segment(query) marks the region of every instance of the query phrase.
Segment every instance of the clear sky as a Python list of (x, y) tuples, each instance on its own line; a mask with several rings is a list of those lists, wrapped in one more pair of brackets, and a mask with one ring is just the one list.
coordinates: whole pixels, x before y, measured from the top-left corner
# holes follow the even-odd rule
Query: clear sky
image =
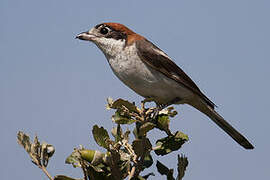
[[(161, 157), (160, 161), (172, 167), (176, 167), (176, 154), (184, 153), (189, 159), (190, 163), (184, 180), (205, 179), (209, 180), (248, 179), (269, 179), (270, 144), (269, 139), (269, 102), (270, 33), (270, 0), (229, 0), (223, 1), (209, 0), (151, 1), (96, 1), (92, 0), (62, 1), (48, 0), (44, 1), (30, 0), (26, 1), (0, 0), (0, 7), (0, 127), (1, 147), (0, 179), (45, 179), (44, 174), (31, 163), (26, 153), (16, 142), (16, 132), (22, 130), (34, 137), (35, 133), (43, 140), (56, 146), (56, 152), (47, 170), (53, 175), (64, 174), (80, 178), (81, 171), (63, 163), (74, 147), (81, 144), (88, 148), (103, 150), (95, 144), (90, 132), (93, 125), (98, 124), (110, 129), (112, 125), (110, 118), (112, 112), (105, 110), (106, 97), (121, 97), (137, 103), (143, 99), (126, 87), (114, 76), (103, 54), (92, 44), (74, 39), (77, 34), (88, 29), (99, 23), (108, 21), (123, 23), (138, 33), (146, 37), (166, 52), (197, 84), (206, 95), (218, 105), (218, 111), (256, 146), (252, 151), (244, 150), (204, 115), (186, 105), (176, 106), (179, 113), (171, 122), (173, 131), (180, 130), (189, 135), (190, 141), (179, 151), (165, 157)], [(155, 131), (150, 134), (154, 139), (166, 136), (159, 131)], [(149, 179), (166, 179), (158, 174), (153, 165), (156, 176)]]

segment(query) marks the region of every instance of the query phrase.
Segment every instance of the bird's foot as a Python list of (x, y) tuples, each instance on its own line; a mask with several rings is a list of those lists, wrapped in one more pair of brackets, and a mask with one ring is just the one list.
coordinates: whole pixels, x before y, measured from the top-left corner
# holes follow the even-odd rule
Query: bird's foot
[(144, 114), (148, 112), (147, 111), (149, 110), (149, 108), (145, 108), (145, 103), (154, 101), (154, 98), (148, 97), (146, 98), (142, 101), (141, 102), (141, 109)]
[(154, 98), (150, 97), (145, 98), (143, 101), (140, 102), (143, 103), (145, 104), (146, 102), (150, 102), (154, 101)]
[(143, 111), (146, 112), (148, 110), (152, 110), (152, 112), (151, 112), (149, 117), (154, 120), (156, 120), (156, 119), (159, 114), (159, 112), (171, 105), (176, 103), (180, 101), (182, 99), (178, 98), (178, 97), (169, 102), (165, 104), (160, 104), (156, 103), (156, 108), (152, 108), (148, 109), (145, 108), (145, 104), (146, 102), (150, 102), (154, 101), (154, 98), (150, 97), (145, 98), (142, 102), (141, 100), (141, 106)]
[(156, 108), (153, 108), (153, 111), (150, 116), (151, 119), (156, 120), (158, 115), (159, 115), (159, 112), (163, 110), (163, 109), (167, 107), (167, 105), (163, 104), (157, 104)]
[(158, 108), (154, 108), (152, 113), (150, 114), (150, 118), (154, 120), (156, 119), (160, 111), (160, 109)]
[(153, 108), (152, 116), (151, 114), (152, 119), (156, 119), (159, 114), (159, 112), (171, 105), (174, 104), (174, 103), (179, 101), (179, 98), (177, 98), (172, 101), (168, 103), (164, 104), (157, 104), (156, 108), (154, 110)]

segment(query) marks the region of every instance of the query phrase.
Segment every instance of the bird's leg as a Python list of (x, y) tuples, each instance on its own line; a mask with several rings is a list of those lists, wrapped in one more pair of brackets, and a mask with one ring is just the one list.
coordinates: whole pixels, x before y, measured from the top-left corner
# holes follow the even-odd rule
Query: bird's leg
[(151, 116), (152, 119), (156, 119), (157, 115), (158, 117), (159, 112), (165, 108), (166, 108), (171, 105), (179, 102), (180, 100), (181, 102), (181, 99), (177, 97), (178, 98), (176, 98), (169, 102), (165, 104), (160, 104), (156, 103), (157, 106), (154, 110), (154, 111)]
[(154, 99), (150, 97), (146, 97), (145, 99), (141, 101), (141, 109), (140, 114), (144, 117), (144, 121), (147, 119), (146, 116), (148, 113), (146, 112), (150, 109), (149, 108), (145, 108), (145, 104), (146, 102), (150, 102), (154, 101)]
[(155, 118), (158, 114), (161, 109), (162, 111), (162, 109), (161, 105), (160, 105), (156, 103), (157, 107), (156, 105), (156, 108), (145, 108), (145, 103), (148, 102), (153, 102), (153, 101), (155, 102), (153, 97), (147, 97), (142, 101), (141, 102), (141, 109), (144, 117), (145, 115), (148, 116), (145, 118), (148, 119), (148, 118), (147, 117), (151, 118), (150, 119), (155, 119)]
[(153, 109), (153, 111), (150, 116), (151, 118), (151, 119), (155, 120), (157, 117), (160, 111), (166, 107), (167, 107), (166, 104), (156, 104), (156, 108)]
[(161, 104), (154, 101), (154, 100), (154, 98), (150, 97), (148, 97), (144, 99), (141, 103), (143, 112), (145, 113), (148, 109), (145, 109), (145, 106), (144, 106), (146, 102), (152, 102), (153, 100), (156, 104), (156, 108), (152, 108), (154, 109), (150, 108), (152, 109), (153, 112), (150, 113), (150, 118), (154, 120), (156, 119), (160, 111), (169, 106), (176, 103), (179, 103), (182, 99), (177, 97), (177, 98), (174, 99), (165, 104)]
[(145, 104), (146, 102), (150, 102), (154, 101), (154, 98), (150, 97), (146, 97), (142, 102), (141, 100), (141, 108), (144, 113), (149, 109), (145, 108)]
[(154, 101), (154, 98), (150, 97), (146, 97), (142, 102), (143, 103), (150, 102)]

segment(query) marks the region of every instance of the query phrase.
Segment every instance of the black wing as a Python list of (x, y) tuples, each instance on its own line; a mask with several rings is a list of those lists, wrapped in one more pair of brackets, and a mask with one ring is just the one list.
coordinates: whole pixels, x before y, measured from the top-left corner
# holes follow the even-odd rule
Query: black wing
[(174, 80), (194, 93), (205, 100), (208, 105), (213, 108), (215, 107), (215, 104), (203, 94), (197, 86), (187, 74), (179, 67), (161, 50), (149, 41), (145, 39), (141, 40), (136, 41), (136, 46), (138, 50), (138, 54), (143, 61), (148, 65), (158, 71), (162, 73), (169, 78), (170, 78)]

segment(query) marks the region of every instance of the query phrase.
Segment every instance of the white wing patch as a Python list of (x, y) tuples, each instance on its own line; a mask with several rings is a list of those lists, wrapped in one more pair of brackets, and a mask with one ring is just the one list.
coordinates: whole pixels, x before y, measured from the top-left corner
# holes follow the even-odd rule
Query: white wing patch
[(172, 59), (166, 54), (162, 51), (154, 47), (153, 46), (153, 50), (157, 53), (160, 54), (165, 57), (169, 59), (170, 60)]

